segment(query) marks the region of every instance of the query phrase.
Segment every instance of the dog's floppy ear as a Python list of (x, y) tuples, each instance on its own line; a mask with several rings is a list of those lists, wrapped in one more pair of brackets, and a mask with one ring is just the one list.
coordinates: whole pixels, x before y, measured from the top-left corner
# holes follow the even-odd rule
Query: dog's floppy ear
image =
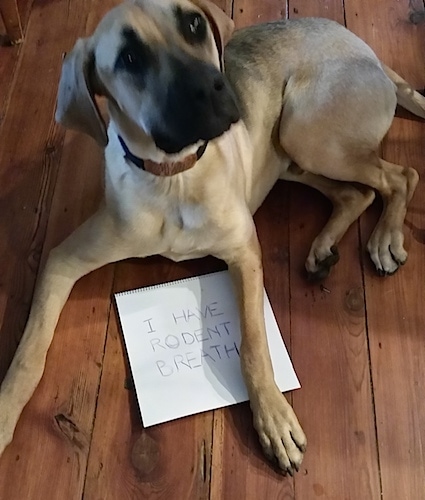
[(230, 39), (234, 29), (234, 21), (229, 17), (217, 6), (209, 0), (190, 0), (203, 11), (207, 18), (210, 24), (219, 54), (220, 63), (222, 71), (224, 71), (224, 48)]
[(73, 49), (66, 57), (64, 61), (59, 85), (58, 98), (55, 119), (60, 123), (66, 127), (86, 133), (96, 140), (103, 147), (108, 143), (105, 123), (102, 118), (95, 100), (94, 83), (94, 56), (93, 52), (89, 47), (88, 39), (79, 39), (76, 43)]

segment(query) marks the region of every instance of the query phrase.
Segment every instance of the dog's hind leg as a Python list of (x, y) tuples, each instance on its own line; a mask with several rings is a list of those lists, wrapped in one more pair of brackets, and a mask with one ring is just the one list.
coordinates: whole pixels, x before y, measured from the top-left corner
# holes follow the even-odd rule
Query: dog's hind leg
[(338, 262), (339, 256), (337, 249), (337, 245), (349, 227), (374, 200), (375, 192), (371, 189), (361, 185), (355, 185), (345, 182), (335, 181), (322, 176), (303, 171), (297, 167), (292, 166), (281, 175), (281, 179), (298, 182), (313, 187), (329, 198), (333, 205), (333, 210), (328, 222), (313, 242), (305, 264), (310, 279), (324, 279), (329, 273), (332, 266)]
[(17, 351), (0, 389), (0, 455), (12, 439), (15, 428), (22, 411), (34, 392), (43, 374), (46, 357), (60, 313), (76, 281), (86, 274), (112, 261), (122, 259), (126, 255), (119, 255), (116, 249), (121, 246), (115, 244), (117, 236), (114, 229), (114, 223), (105, 210), (100, 210), (82, 225), (61, 244), (51, 251), (36, 287), (32, 306), (27, 324)]
[(354, 64), (335, 62), (322, 68), (319, 79), (315, 81), (315, 86), (294, 82), (286, 87), (285, 101), (279, 131), (280, 144), (287, 155), (304, 170), (337, 181), (362, 184), (378, 191), (384, 200), (384, 211), (368, 243), (368, 248), (372, 261), (380, 275), (392, 274), (406, 261), (407, 254), (403, 246), (403, 224), (408, 205), (418, 181), (418, 173), (411, 168), (405, 168), (380, 159), (377, 153), (380, 143), (391, 125), (397, 100), (394, 85), (383, 72), (381, 67), (370, 59), (363, 59)]
[(403, 245), (404, 241), (403, 226), (408, 204), (413, 195), (419, 179), (417, 171), (412, 168), (406, 168), (378, 158), (373, 168), (364, 168), (359, 174), (368, 184), (380, 191), (384, 202), (384, 210), (368, 242), (367, 247), (371, 258), (378, 272), (382, 276), (392, 274), (407, 260), (407, 253)]
[(325, 174), (334, 180), (352, 183), (359, 183), (377, 190), (382, 196), (384, 203), (384, 210), (371, 236), (367, 246), (371, 258), (378, 272), (382, 276), (393, 274), (407, 259), (407, 253), (404, 247), (403, 225), (408, 205), (412, 197), (419, 179), (418, 173), (413, 169), (390, 163), (378, 157), (376, 153), (372, 152), (360, 155), (336, 155), (328, 150), (324, 149), (311, 156), (321, 159), (309, 163), (309, 171), (318, 175)]

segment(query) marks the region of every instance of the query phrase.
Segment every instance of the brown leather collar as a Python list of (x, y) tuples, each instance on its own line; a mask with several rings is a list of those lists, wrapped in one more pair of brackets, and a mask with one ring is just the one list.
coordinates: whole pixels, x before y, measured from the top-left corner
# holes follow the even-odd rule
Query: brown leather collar
[(164, 162), (158, 163), (148, 159), (144, 160), (134, 155), (131, 152), (121, 136), (118, 135), (119, 141), (124, 151), (124, 157), (139, 168), (157, 176), (172, 176), (185, 171), (193, 167), (197, 161), (201, 158), (205, 151), (208, 143), (208, 140), (200, 146), (196, 152), (186, 157), (179, 161), (171, 162)]

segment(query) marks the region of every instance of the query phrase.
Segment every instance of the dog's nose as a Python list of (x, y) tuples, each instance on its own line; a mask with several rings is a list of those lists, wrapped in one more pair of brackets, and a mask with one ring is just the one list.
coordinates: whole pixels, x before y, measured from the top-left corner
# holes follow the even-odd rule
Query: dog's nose
[(215, 78), (213, 87), (215, 91), (219, 92), (225, 89), (225, 83), (223, 77), (220, 75)]
[(205, 101), (208, 97), (210, 91), (211, 95), (222, 92), (225, 88), (225, 83), (223, 78), (220, 74), (214, 78), (214, 80), (208, 84), (211, 86), (206, 85), (198, 84), (195, 90), (194, 94), (197, 101)]

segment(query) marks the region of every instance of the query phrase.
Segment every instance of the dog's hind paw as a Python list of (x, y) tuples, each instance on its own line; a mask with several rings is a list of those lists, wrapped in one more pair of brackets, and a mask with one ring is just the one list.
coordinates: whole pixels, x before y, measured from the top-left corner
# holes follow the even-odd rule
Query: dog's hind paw
[(393, 274), (398, 270), (399, 266), (404, 264), (407, 259), (407, 253), (403, 246), (404, 237), (402, 231), (394, 230), (395, 231), (382, 230), (381, 227), (377, 226), (370, 239), (367, 246), (371, 259), (375, 266), (377, 271), (380, 276), (388, 276)]
[(308, 257), (305, 265), (307, 272), (309, 281), (320, 281), (326, 278), (329, 274), (331, 269), (339, 260), (339, 253), (337, 248), (334, 244), (325, 252), (322, 251), (320, 257), (317, 254), (313, 246)]
[(258, 433), (260, 442), (267, 458), (278, 465), (279, 469), (285, 474), (293, 475), (294, 471), (298, 471), (302, 462), (307, 443), (304, 433), (293, 410), (282, 394), (276, 387), (276, 391), (260, 395), (257, 402), (251, 401), (251, 406), (254, 416), (254, 426)]

